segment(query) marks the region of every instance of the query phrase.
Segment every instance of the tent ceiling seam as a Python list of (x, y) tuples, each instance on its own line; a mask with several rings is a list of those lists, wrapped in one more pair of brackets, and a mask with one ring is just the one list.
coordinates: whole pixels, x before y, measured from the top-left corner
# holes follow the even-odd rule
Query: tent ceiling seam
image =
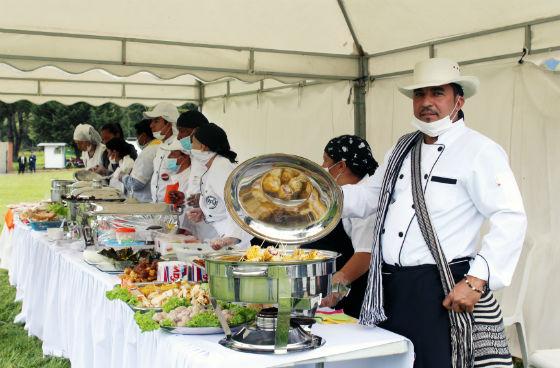
[(358, 55), (316, 52), (310, 52), (293, 50), (275, 49), (264, 48), (244, 46), (235, 46), (214, 44), (196, 43), (173, 41), (156, 40), (137, 38), (133, 38), (113, 36), (106, 36), (86, 34), (80, 34), (57, 32), (37, 31), (17, 29), (0, 28), (0, 33), (6, 33), (43, 36), (57, 37), (91, 39), (97, 40), (116, 41), (132, 43), (144, 43), (166, 45), (181, 46), (203, 48), (208, 48), (239, 51), (250, 51), (266, 53), (274, 53), (299, 55), (325, 57), (357, 59)]

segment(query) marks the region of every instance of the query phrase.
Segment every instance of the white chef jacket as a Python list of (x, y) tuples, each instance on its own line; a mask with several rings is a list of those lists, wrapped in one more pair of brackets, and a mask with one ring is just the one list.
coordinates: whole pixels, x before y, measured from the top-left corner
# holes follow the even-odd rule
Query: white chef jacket
[(106, 146), (101, 143), (97, 144), (97, 145), (93, 155), (90, 159), (89, 154), (87, 151), (83, 151), (81, 157), (82, 160), (85, 166), (85, 169), (90, 169), (95, 167), (98, 165), (103, 166), (102, 157), (106, 149), (105, 147)]
[(230, 162), (227, 158), (217, 155), (213, 161), (211, 167), (201, 176), (201, 194), (199, 204), (205, 216), (205, 222), (212, 225), (220, 237), (233, 237), (241, 240), (240, 247), (246, 247), (252, 238), (252, 236), (241, 229), (230, 216), (226, 208), (224, 197), (224, 191), (226, 182), (229, 175), (232, 172), (236, 165)]
[(153, 138), (142, 150), (135, 161), (130, 175), (123, 176), (122, 181), (127, 192), (132, 191), (134, 197), (140, 202), (152, 202), (151, 187), (151, 180), (154, 170), (153, 166), (154, 164), (154, 159), (161, 141)]
[[(174, 134), (159, 145), (153, 161), (153, 173), (151, 179), (151, 188), (152, 200), (154, 203), (163, 202), (165, 194), (166, 187), (169, 182), (170, 177), (172, 173), (168, 170), (166, 164), (166, 160), (170, 152), (161, 148), (165, 145), (170, 146), (176, 138)], [(164, 176), (165, 173), (168, 178), (168, 180), (163, 180), (162, 175)]]
[(120, 173), (126, 174), (130, 173), (134, 165), (134, 161), (131, 157), (127, 155), (118, 162), (118, 166), (112, 174), (109, 182), (109, 186), (113, 187), (119, 190), (124, 193), (124, 186), (122, 182), (117, 179)]
[[(527, 222), (522, 200), (515, 178), (509, 166), (507, 155), (499, 145), (481, 134), (467, 127), (462, 119), (453, 124), (450, 130), (439, 136), (435, 145), (422, 144), (422, 156), (421, 167), (427, 207), (447, 261), (464, 257), (473, 257), (468, 274), (488, 281), (490, 289), (498, 289), (509, 285), (524, 241)], [(410, 153), (403, 164), (396, 183), (382, 231), (381, 240), (383, 262), (405, 266), (436, 264), (421, 234), (414, 210), (411, 188), (411, 162)], [(343, 217), (362, 217), (375, 213), (377, 209), (379, 194), (390, 151), (374, 175), (363, 185), (343, 186), (344, 200)], [(486, 218), (491, 227), (478, 248), (480, 228)]]
[[(343, 218), (342, 221), (344, 230), (352, 242), (353, 246), (355, 252), (362, 252), (371, 253), (373, 242), (373, 230), (375, 219), (375, 214), (362, 218)], [(364, 183), (368, 180), (369, 176), (367, 173), (358, 184), (359, 185)]]

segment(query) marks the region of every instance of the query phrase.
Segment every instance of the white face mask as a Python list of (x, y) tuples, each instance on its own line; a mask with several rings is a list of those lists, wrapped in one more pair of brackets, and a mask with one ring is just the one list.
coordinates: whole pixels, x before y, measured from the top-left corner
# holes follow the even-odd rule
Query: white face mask
[(215, 155), (215, 153), (210, 151), (204, 151), (197, 149), (191, 149), (191, 150), (190, 154), (192, 159), (204, 165), (206, 165)]
[[(327, 172), (328, 173), (332, 176), (332, 174), (330, 174), (330, 169), (335, 166), (342, 161), (339, 161), (328, 167), (323, 167)], [(338, 179), (342, 174), (343, 173), (341, 173), (339, 173), (334, 179), (336, 183)]]
[(162, 131), (157, 131), (159, 132), (154, 132), (153, 134), (154, 138), (158, 139), (159, 140), (164, 140), (165, 136), (165, 135), (160, 132)]
[(457, 108), (458, 100), (450, 114), (439, 120), (427, 123), (413, 116), (411, 123), (412, 126), (423, 133), (431, 137), (437, 137), (444, 133), (453, 127), (453, 118), (451, 118), (451, 115), (455, 115), (454, 111)]

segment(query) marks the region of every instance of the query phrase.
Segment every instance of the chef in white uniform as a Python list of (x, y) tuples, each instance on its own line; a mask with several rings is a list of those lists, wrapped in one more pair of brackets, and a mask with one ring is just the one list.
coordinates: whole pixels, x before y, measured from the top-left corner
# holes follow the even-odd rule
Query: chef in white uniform
[(137, 140), (142, 150), (135, 161), (130, 175), (121, 175), (120, 180), (124, 185), (125, 191), (128, 195), (132, 194), (133, 197), (140, 202), (152, 202), (151, 187), (151, 179), (154, 171), (153, 167), (154, 159), (161, 141), (154, 138), (153, 134), (150, 127), (151, 120), (143, 120), (135, 125)]
[(214, 123), (209, 123), (195, 130), (192, 140), (191, 160), (196, 161), (207, 169), (201, 178), (199, 208), (187, 211), (187, 217), (190, 221), (197, 222), (204, 221), (212, 225), (219, 237), (209, 242), (215, 250), (223, 247), (236, 244), (242, 248), (248, 246), (252, 236), (241, 229), (230, 216), (226, 208), (224, 197), (224, 190), (227, 179), (235, 167), (237, 154), (231, 150), (225, 131)]
[(124, 187), (122, 183), (119, 179), (122, 175), (128, 175), (131, 171), (134, 165), (134, 159), (132, 159), (131, 155), (134, 150), (135, 153), (135, 148), (129, 144), (122, 138), (113, 138), (106, 143), (106, 149), (110, 165), (115, 168), (110, 178), (109, 186), (116, 188), (122, 193), (124, 193)]
[(165, 164), (169, 151), (162, 148), (164, 145), (170, 146), (176, 138), (177, 134), (176, 122), (179, 115), (177, 108), (172, 104), (168, 102), (161, 102), (156, 105), (152, 111), (144, 112), (144, 118), (151, 119), (151, 127), (154, 137), (162, 142), (157, 151), (153, 163), (153, 172), (151, 180), (151, 188), (152, 200), (154, 203), (163, 202), (167, 184), (169, 180), (171, 172), (166, 168)]
[[(497, 290), (510, 284), (523, 244), (527, 223), (521, 196), (506, 153), (498, 144), (467, 126), (462, 109), (466, 99), (475, 94), (478, 88), (478, 78), (461, 75), (458, 63), (440, 58), (433, 58), (416, 64), (414, 71), (414, 85), (399, 88), (403, 94), (411, 99), (413, 110), (412, 125), (417, 132), (403, 137), (387, 154), (383, 163), (369, 180), (359, 185), (343, 185), (344, 199), (343, 218), (363, 217), (375, 214), (378, 219), (372, 231), (375, 235), (369, 284), (361, 314), (360, 324), (375, 324), (409, 338), (413, 343), (416, 356), (414, 367), (452, 367), (458, 362), (452, 358), (452, 343), (477, 338), (466, 330), (450, 329), (450, 314), (466, 321), (478, 302), (488, 289)], [(418, 211), (413, 200), (411, 167), (413, 163), (411, 151), (420, 150), (420, 164), (413, 167), (419, 172), (428, 214), (436, 235), (423, 237), (432, 231), (428, 226), (420, 227)], [(484, 333), (485, 346), (496, 349), (492, 356), (511, 363), (500, 319)], [(439, 272), (434, 254), (434, 238), (438, 239), (441, 251), (436, 250), (439, 264), (447, 262), (448, 271)], [(450, 271), (454, 279), (449, 292), (445, 294), (443, 285)], [(480, 238), (481, 226), (487, 220), (490, 226), (487, 233)], [(474, 354), (456, 354), (456, 356), (473, 358)], [(382, 277), (382, 291), (378, 278)]]
[(94, 168), (98, 165), (102, 165), (102, 157), (106, 147), (101, 142), (101, 137), (94, 127), (89, 124), (78, 124), (74, 131), (73, 138), (78, 148), (82, 153), (81, 158), (85, 166), (85, 169), (89, 170)]

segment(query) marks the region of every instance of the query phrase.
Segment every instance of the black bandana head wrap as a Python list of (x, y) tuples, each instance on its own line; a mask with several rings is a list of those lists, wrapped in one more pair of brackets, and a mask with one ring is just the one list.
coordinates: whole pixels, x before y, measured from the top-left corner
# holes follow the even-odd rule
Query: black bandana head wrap
[(228, 159), (234, 164), (237, 155), (235, 152), (231, 151), (226, 132), (220, 127), (214, 123), (209, 123), (201, 126), (194, 132), (194, 136), (199, 142), (208, 147), (209, 150)]
[(344, 161), (349, 169), (356, 175), (362, 179), (366, 174), (373, 175), (378, 166), (378, 164), (373, 157), (371, 149), (367, 141), (357, 136), (351, 135), (344, 135), (331, 139), (325, 147), (325, 151), (330, 158), (336, 162)]

